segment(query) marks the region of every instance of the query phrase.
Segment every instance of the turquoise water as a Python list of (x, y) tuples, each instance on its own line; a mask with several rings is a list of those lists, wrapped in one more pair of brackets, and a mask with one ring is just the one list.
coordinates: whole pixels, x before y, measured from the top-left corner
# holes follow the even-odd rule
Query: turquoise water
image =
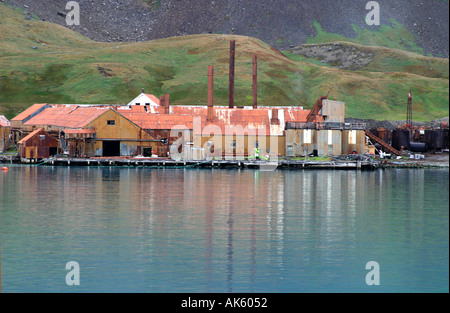
[[(0, 228), (2, 292), (160, 292), (214, 293), (239, 292), (265, 293), (330, 292), (449, 292), (449, 169), (394, 169), (375, 171), (334, 171), (322, 170), (261, 172), (250, 170), (195, 170), (128, 168), (82, 168), (13, 166), (7, 173), (0, 172)], [(80, 267), (80, 286), (66, 285), (66, 263), (76, 260)], [(371, 261), (379, 262), (380, 286), (366, 285), (366, 264)]]

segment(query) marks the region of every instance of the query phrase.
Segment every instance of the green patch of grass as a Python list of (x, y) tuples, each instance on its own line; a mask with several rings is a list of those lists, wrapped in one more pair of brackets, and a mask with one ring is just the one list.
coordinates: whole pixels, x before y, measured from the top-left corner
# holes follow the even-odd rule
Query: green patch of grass
[(158, 9), (161, 5), (161, 0), (142, 0), (146, 3), (150, 6), (151, 6), (153, 10), (154, 10)]
[[(34, 103), (72, 103), (117, 104), (129, 103), (144, 87), (146, 92), (159, 96), (166, 93), (171, 93), (171, 103), (175, 105), (207, 105), (207, 65), (215, 66), (215, 105), (228, 105), (229, 40), (236, 40), (237, 47), (236, 60), (235, 91), (236, 105), (252, 105), (252, 55), (258, 54), (258, 106), (302, 106), (307, 109), (312, 107), (318, 98), (330, 92), (330, 97), (346, 103), (347, 116), (358, 118), (388, 119), (404, 119), (406, 112), (406, 95), (411, 87), (414, 94), (415, 120), (427, 120), (448, 116), (448, 69), (443, 69), (447, 62), (425, 57), (415, 60), (411, 57), (387, 50), (374, 58), (374, 63), (357, 72), (341, 70), (304, 58), (287, 53), (283, 55), (260, 40), (243, 36), (203, 35), (188, 36), (135, 43), (96, 43), (66, 28), (45, 22), (29, 21), (30, 27), (25, 26), (21, 14), (0, 3), (0, 14), (6, 18), (0, 25), (0, 112), (10, 119)], [(47, 42), (46, 46), (36, 50), (29, 47), (37, 44), (36, 39)]]
[(391, 19), (391, 25), (382, 24), (377, 30), (373, 30), (363, 29), (353, 23), (352, 28), (356, 34), (355, 38), (347, 38), (339, 34), (326, 32), (322, 27), (319, 22), (315, 21), (314, 20), (313, 25), (317, 33), (315, 37), (308, 38), (307, 43), (309, 44), (326, 43), (340, 41), (346, 41), (368, 46), (377, 46), (403, 50), (416, 53), (423, 55), (424, 51), (415, 43), (415, 37), (407, 31), (405, 27), (394, 19)]

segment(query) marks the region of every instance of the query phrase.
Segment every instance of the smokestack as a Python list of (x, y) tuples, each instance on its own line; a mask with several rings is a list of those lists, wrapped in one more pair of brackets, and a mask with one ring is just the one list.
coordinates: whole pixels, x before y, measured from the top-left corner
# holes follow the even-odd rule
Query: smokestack
[(279, 114), (279, 113), (278, 109), (272, 109), (272, 115), (271, 122), (270, 120), (271, 125), (280, 125)]
[(407, 119), (406, 126), (410, 131), (410, 137), (412, 140), (413, 118), (413, 102), (411, 89), (410, 89), (408, 94), (407, 111)]
[(230, 41), (230, 56), (229, 77), (229, 108), (234, 108), (234, 86), (235, 66), (235, 40), (231, 40), (233, 41)]
[(253, 109), (257, 109), (257, 70), (257, 55), (254, 55), (253, 58)]
[(165, 107), (164, 112), (165, 110), (165, 114), (170, 114), (170, 94), (166, 93), (168, 94), (165, 94), (164, 99), (165, 99), (164, 101)]
[(208, 69), (208, 104), (207, 121), (213, 121), (214, 117), (214, 70), (214, 66), (209, 66)]
[(165, 96), (161, 96), (159, 100), (160, 100), (160, 106), (162, 107), (162, 111), (161, 109), (160, 113), (165, 114)]

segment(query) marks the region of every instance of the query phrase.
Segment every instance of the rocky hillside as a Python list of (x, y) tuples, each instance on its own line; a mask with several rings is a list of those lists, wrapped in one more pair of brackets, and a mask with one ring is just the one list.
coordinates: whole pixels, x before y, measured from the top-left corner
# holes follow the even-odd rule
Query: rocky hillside
[[(313, 43), (281, 52), (261, 40), (245, 36), (214, 34), (193, 35), (140, 42), (111, 43), (95, 42), (66, 27), (45, 21), (32, 13), (0, 3), (0, 114), (11, 118), (34, 103), (93, 103), (114, 104), (127, 103), (143, 89), (158, 96), (167, 93), (171, 93), (171, 103), (175, 105), (206, 104), (207, 66), (215, 65), (215, 103), (220, 106), (228, 103), (229, 40), (236, 40), (236, 84), (235, 97), (237, 105), (252, 105), (252, 55), (258, 55), (258, 102), (261, 106), (278, 105), (312, 107), (318, 97), (330, 93), (330, 97), (346, 102), (346, 114), (348, 118), (387, 120), (400, 120), (405, 118), (407, 93), (411, 89), (414, 96), (414, 117), (416, 121), (427, 121), (448, 116), (449, 74), (449, 59), (425, 56), (397, 49), (364, 46), (352, 41), (340, 41), (343, 36), (332, 32), (328, 39), (334, 42), (325, 44)], [(319, 32), (314, 40), (322, 40), (328, 36), (316, 23), (312, 23)], [(358, 36), (370, 39), (371, 35), (363, 32)]]
[[(420, 49), (423, 54), (445, 57), (449, 57), (449, 21), (447, 0), (389, 0), (379, 1), (381, 8), (381, 26), (368, 26), (365, 22), (367, 0), (317, 0), (313, 1), (297, 0), (293, 1), (279, 0), (222, 0), (218, 1), (206, 0), (105, 0), (101, 1), (77, 0), (81, 8), (81, 25), (70, 28), (96, 41), (142, 41), (184, 35), (213, 33), (243, 35), (257, 38), (279, 49), (284, 49), (307, 43), (318, 34), (318, 24), (325, 33), (338, 34), (347, 38), (361, 38), (359, 44), (368, 44), (367, 36), (360, 37), (361, 33), (374, 32), (369, 34), (370, 38), (375, 37), (381, 32), (383, 38), (372, 44), (382, 46), (394, 44), (393, 48), (401, 47), (409, 51)], [(0, 0), (6, 3), (17, 6), (47, 21), (65, 25), (65, 14), (70, 11), (64, 9), (68, 0)], [(410, 40), (418, 47), (411, 47)], [(410, 37), (406, 43), (404, 37)]]

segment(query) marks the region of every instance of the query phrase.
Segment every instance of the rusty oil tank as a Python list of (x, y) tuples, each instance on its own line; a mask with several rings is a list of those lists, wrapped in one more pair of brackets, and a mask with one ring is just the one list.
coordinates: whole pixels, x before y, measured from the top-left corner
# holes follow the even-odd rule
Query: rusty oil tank
[(446, 130), (437, 129), (435, 130), (426, 130), (425, 133), (425, 138), (424, 140), (428, 147), (432, 150), (436, 150), (445, 149), (446, 147), (446, 137), (448, 137), (448, 134), (446, 134)]
[(410, 146), (410, 134), (409, 130), (401, 129), (396, 129), (392, 131), (392, 147), (400, 151), (402, 146), (405, 150), (409, 150)]
[(383, 128), (379, 128), (378, 131), (378, 137), (388, 144), (391, 145), (392, 139), (392, 132), (389, 130)]

